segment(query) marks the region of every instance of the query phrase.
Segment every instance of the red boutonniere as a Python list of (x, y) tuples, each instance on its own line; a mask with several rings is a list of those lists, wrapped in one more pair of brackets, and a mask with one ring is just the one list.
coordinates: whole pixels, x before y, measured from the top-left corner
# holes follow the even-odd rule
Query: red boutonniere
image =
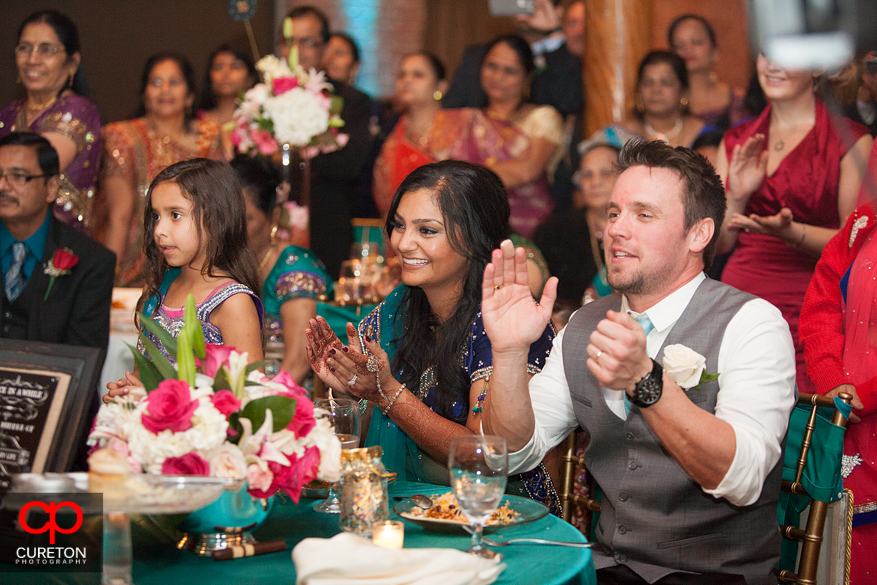
[(44, 273), (50, 275), (50, 281), (43, 300), (47, 300), (48, 297), (56, 278), (63, 275), (69, 274), (71, 269), (79, 262), (79, 257), (72, 252), (69, 248), (63, 248), (56, 251), (52, 259), (45, 267)]

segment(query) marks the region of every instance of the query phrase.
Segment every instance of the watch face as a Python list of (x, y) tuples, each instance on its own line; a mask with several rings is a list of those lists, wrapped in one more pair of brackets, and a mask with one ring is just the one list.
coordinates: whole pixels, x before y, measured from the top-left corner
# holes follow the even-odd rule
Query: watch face
[(653, 370), (635, 385), (634, 396), (631, 400), (632, 403), (641, 407), (647, 407), (652, 405), (658, 401), (662, 395), (663, 383), (663, 370), (661, 366), (653, 360)]

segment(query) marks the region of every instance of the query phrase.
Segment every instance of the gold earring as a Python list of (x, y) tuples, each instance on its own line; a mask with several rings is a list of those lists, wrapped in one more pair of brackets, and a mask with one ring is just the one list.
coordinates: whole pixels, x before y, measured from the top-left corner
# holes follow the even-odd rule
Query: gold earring
[(684, 97), (683, 96), (680, 100), (680, 103), (683, 108), (687, 107), (689, 102), (688, 103), (688, 99)]
[(272, 228), (270, 235), (271, 246), (274, 246), (276, 243), (276, 237), (278, 229), (278, 225), (276, 223)]
[(23, 84), (22, 79), (20, 75), (18, 75), (17, 79), (17, 83), (19, 84)]
[(73, 82), (75, 75), (75, 71), (73, 72), (71, 72), (68, 79), (68, 86), (72, 87), (73, 86)]
[(440, 90), (436, 90), (433, 95), (433, 96), (436, 101), (440, 101), (442, 99), (443, 95), (441, 91)]

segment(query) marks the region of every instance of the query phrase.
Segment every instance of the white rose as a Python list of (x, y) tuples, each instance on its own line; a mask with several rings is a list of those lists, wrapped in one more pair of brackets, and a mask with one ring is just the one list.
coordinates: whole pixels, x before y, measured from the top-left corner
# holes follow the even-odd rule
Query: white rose
[(230, 443), (224, 443), (210, 460), (210, 466), (212, 475), (216, 477), (235, 479), (244, 478), (247, 466), (242, 452), (237, 446)]
[(665, 347), (663, 357), (663, 367), (668, 376), (682, 389), (687, 390), (698, 385), (705, 367), (705, 357), (682, 344), (677, 344)]

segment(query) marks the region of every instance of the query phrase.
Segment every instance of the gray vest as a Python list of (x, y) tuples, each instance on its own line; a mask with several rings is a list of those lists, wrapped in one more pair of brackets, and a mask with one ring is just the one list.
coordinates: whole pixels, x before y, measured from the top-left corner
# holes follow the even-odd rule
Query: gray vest
[[(757, 503), (742, 508), (706, 494), (666, 452), (636, 406), (632, 406), (626, 421), (622, 421), (606, 404), (599, 383), (587, 367), (586, 347), (591, 333), (609, 309), (620, 310), (621, 295), (611, 295), (590, 304), (575, 313), (564, 332), (563, 361), (576, 418), (591, 439), (585, 454), (587, 468), (603, 491), (602, 509), (597, 530), (598, 541), (614, 550), (614, 557), (594, 556), (596, 568), (624, 563), (651, 583), (673, 571), (743, 575), (749, 585), (774, 583), (769, 574), (779, 559), (780, 535), (776, 515), (782, 468), (779, 464), (768, 475)], [(700, 286), (666, 339), (664, 346), (681, 343), (706, 357), (706, 372), (717, 373), (719, 349), (727, 325), (744, 304), (756, 297), (707, 278)], [(714, 414), (719, 386), (717, 379), (687, 392), (689, 399), (702, 409)], [(655, 360), (662, 362), (663, 346)]]

